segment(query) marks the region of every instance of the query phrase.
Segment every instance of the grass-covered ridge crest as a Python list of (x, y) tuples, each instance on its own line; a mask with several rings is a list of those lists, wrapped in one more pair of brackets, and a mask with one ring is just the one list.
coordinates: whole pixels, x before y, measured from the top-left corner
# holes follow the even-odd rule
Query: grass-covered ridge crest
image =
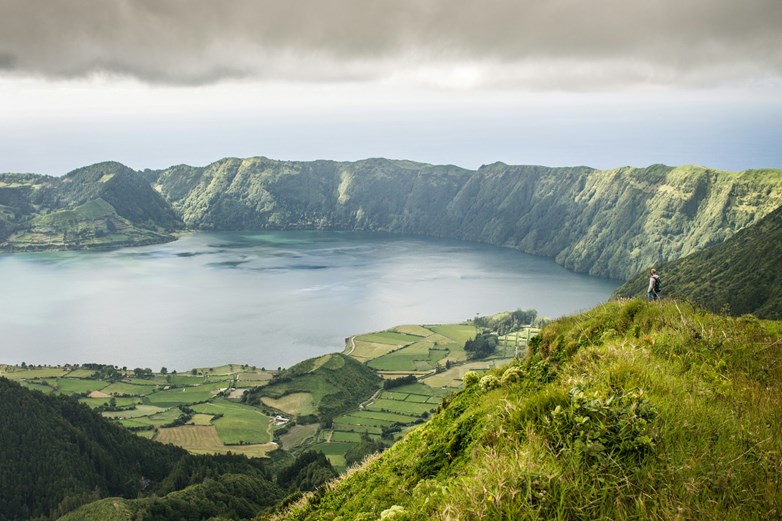
[(656, 303), (634, 300), (612, 302), (577, 316), (562, 318), (546, 327), (523, 359), (481, 375), (465, 377), (465, 390), (446, 399), (428, 424), (416, 429), (376, 459), (300, 503), (268, 519), (324, 520), (357, 519), (774, 519), (782, 515), (782, 384), (780, 323), (715, 315), (676, 301)]

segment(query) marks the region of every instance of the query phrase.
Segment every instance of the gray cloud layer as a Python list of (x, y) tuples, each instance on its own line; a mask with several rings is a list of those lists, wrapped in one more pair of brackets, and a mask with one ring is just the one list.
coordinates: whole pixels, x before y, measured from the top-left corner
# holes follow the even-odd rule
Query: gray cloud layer
[(583, 89), (622, 85), (707, 85), (713, 83), (778, 82), (782, 74), (782, 0), (229, 0), (0, 0), (0, 73), (42, 75), (46, 77), (81, 77), (96, 73), (120, 74), (153, 83), (202, 84), (233, 78), (252, 78), (299, 81), (382, 80), (453, 84), (458, 86), (501, 85), (535, 88)]

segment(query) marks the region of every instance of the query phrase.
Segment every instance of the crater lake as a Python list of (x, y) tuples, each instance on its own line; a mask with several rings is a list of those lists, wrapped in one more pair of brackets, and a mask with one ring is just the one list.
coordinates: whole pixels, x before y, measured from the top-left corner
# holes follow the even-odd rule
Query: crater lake
[(507, 310), (536, 308), (540, 316), (553, 318), (586, 310), (607, 299), (621, 281), (596, 278), (571, 272), (544, 258), (527, 255), (514, 250), (460, 241), (359, 232), (288, 231), (280, 232), (197, 232), (170, 243), (119, 250), (12, 254), (0, 255), (0, 363), (56, 364), (93, 362), (127, 366), (183, 370), (237, 363), (269, 368), (286, 367), (308, 358), (343, 349), (345, 337), (404, 324), (429, 324), (455, 322)]

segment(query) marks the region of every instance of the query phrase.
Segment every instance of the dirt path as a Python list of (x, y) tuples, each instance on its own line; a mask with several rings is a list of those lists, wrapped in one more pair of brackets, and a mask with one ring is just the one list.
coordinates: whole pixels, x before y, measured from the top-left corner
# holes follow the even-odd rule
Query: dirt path
[(351, 347), (350, 351), (346, 353), (344, 353), (348, 356), (352, 355), (352, 354), (355, 350), (356, 347), (355, 342), (355, 335), (350, 337)]

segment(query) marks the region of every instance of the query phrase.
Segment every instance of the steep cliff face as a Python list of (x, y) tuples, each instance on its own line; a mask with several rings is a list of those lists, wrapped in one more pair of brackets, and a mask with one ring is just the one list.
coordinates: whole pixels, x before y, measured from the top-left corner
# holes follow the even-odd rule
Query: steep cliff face
[(436, 166), (406, 161), (371, 159), (352, 163), (324, 162), (283, 162), (260, 158), (222, 160), (203, 168), (178, 166), (150, 176), (156, 189), (173, 204), (188, 226), (198, 229), (232, 229), (303, 228), (373, 230), (448, 237), (485, 242), (554, 258), (560, 264), (575, 271), (616, 278), (628, 278), (640, 270), (717, 244), (767, 215), (782, 199), (782, 171), (723, 172), (696, 166), (669, 167), (664, 165), (598, 171), (587, 167), (555, 168), (493, 164), (471, 171), (452, 166)]
[(438, 166), (399, 160), (371, 159), (354, 162), (315, 161), (311, 162), (276, 161), (261, 157), (244, 159), (227, 158), (202, 168), (180, 165), (161, 171), (135, 172), (117, 163), (103, 163), (80, 169), (62, 178), (15, 174), (0, 177), (0, 249), (44, 249), (54, 247), (105, 247), (167, 240), (166, 232), (182, 227), (209, 230), (318, 229), (371, 230), (444, 237), (485, 242), (555, 259), (566, 268), (599, 276), (625, 279), (644, 269), (719, 244), (740, 230), (757, 222), (782, 202), (782, 171), (757, 170), (738, 173), (718, 171), (696, 166), (629, 168), (600, 171), (586, 167), (552, 168), (537, 166), (513, 166), (497, 163), (472, 171), (453, 166)]

